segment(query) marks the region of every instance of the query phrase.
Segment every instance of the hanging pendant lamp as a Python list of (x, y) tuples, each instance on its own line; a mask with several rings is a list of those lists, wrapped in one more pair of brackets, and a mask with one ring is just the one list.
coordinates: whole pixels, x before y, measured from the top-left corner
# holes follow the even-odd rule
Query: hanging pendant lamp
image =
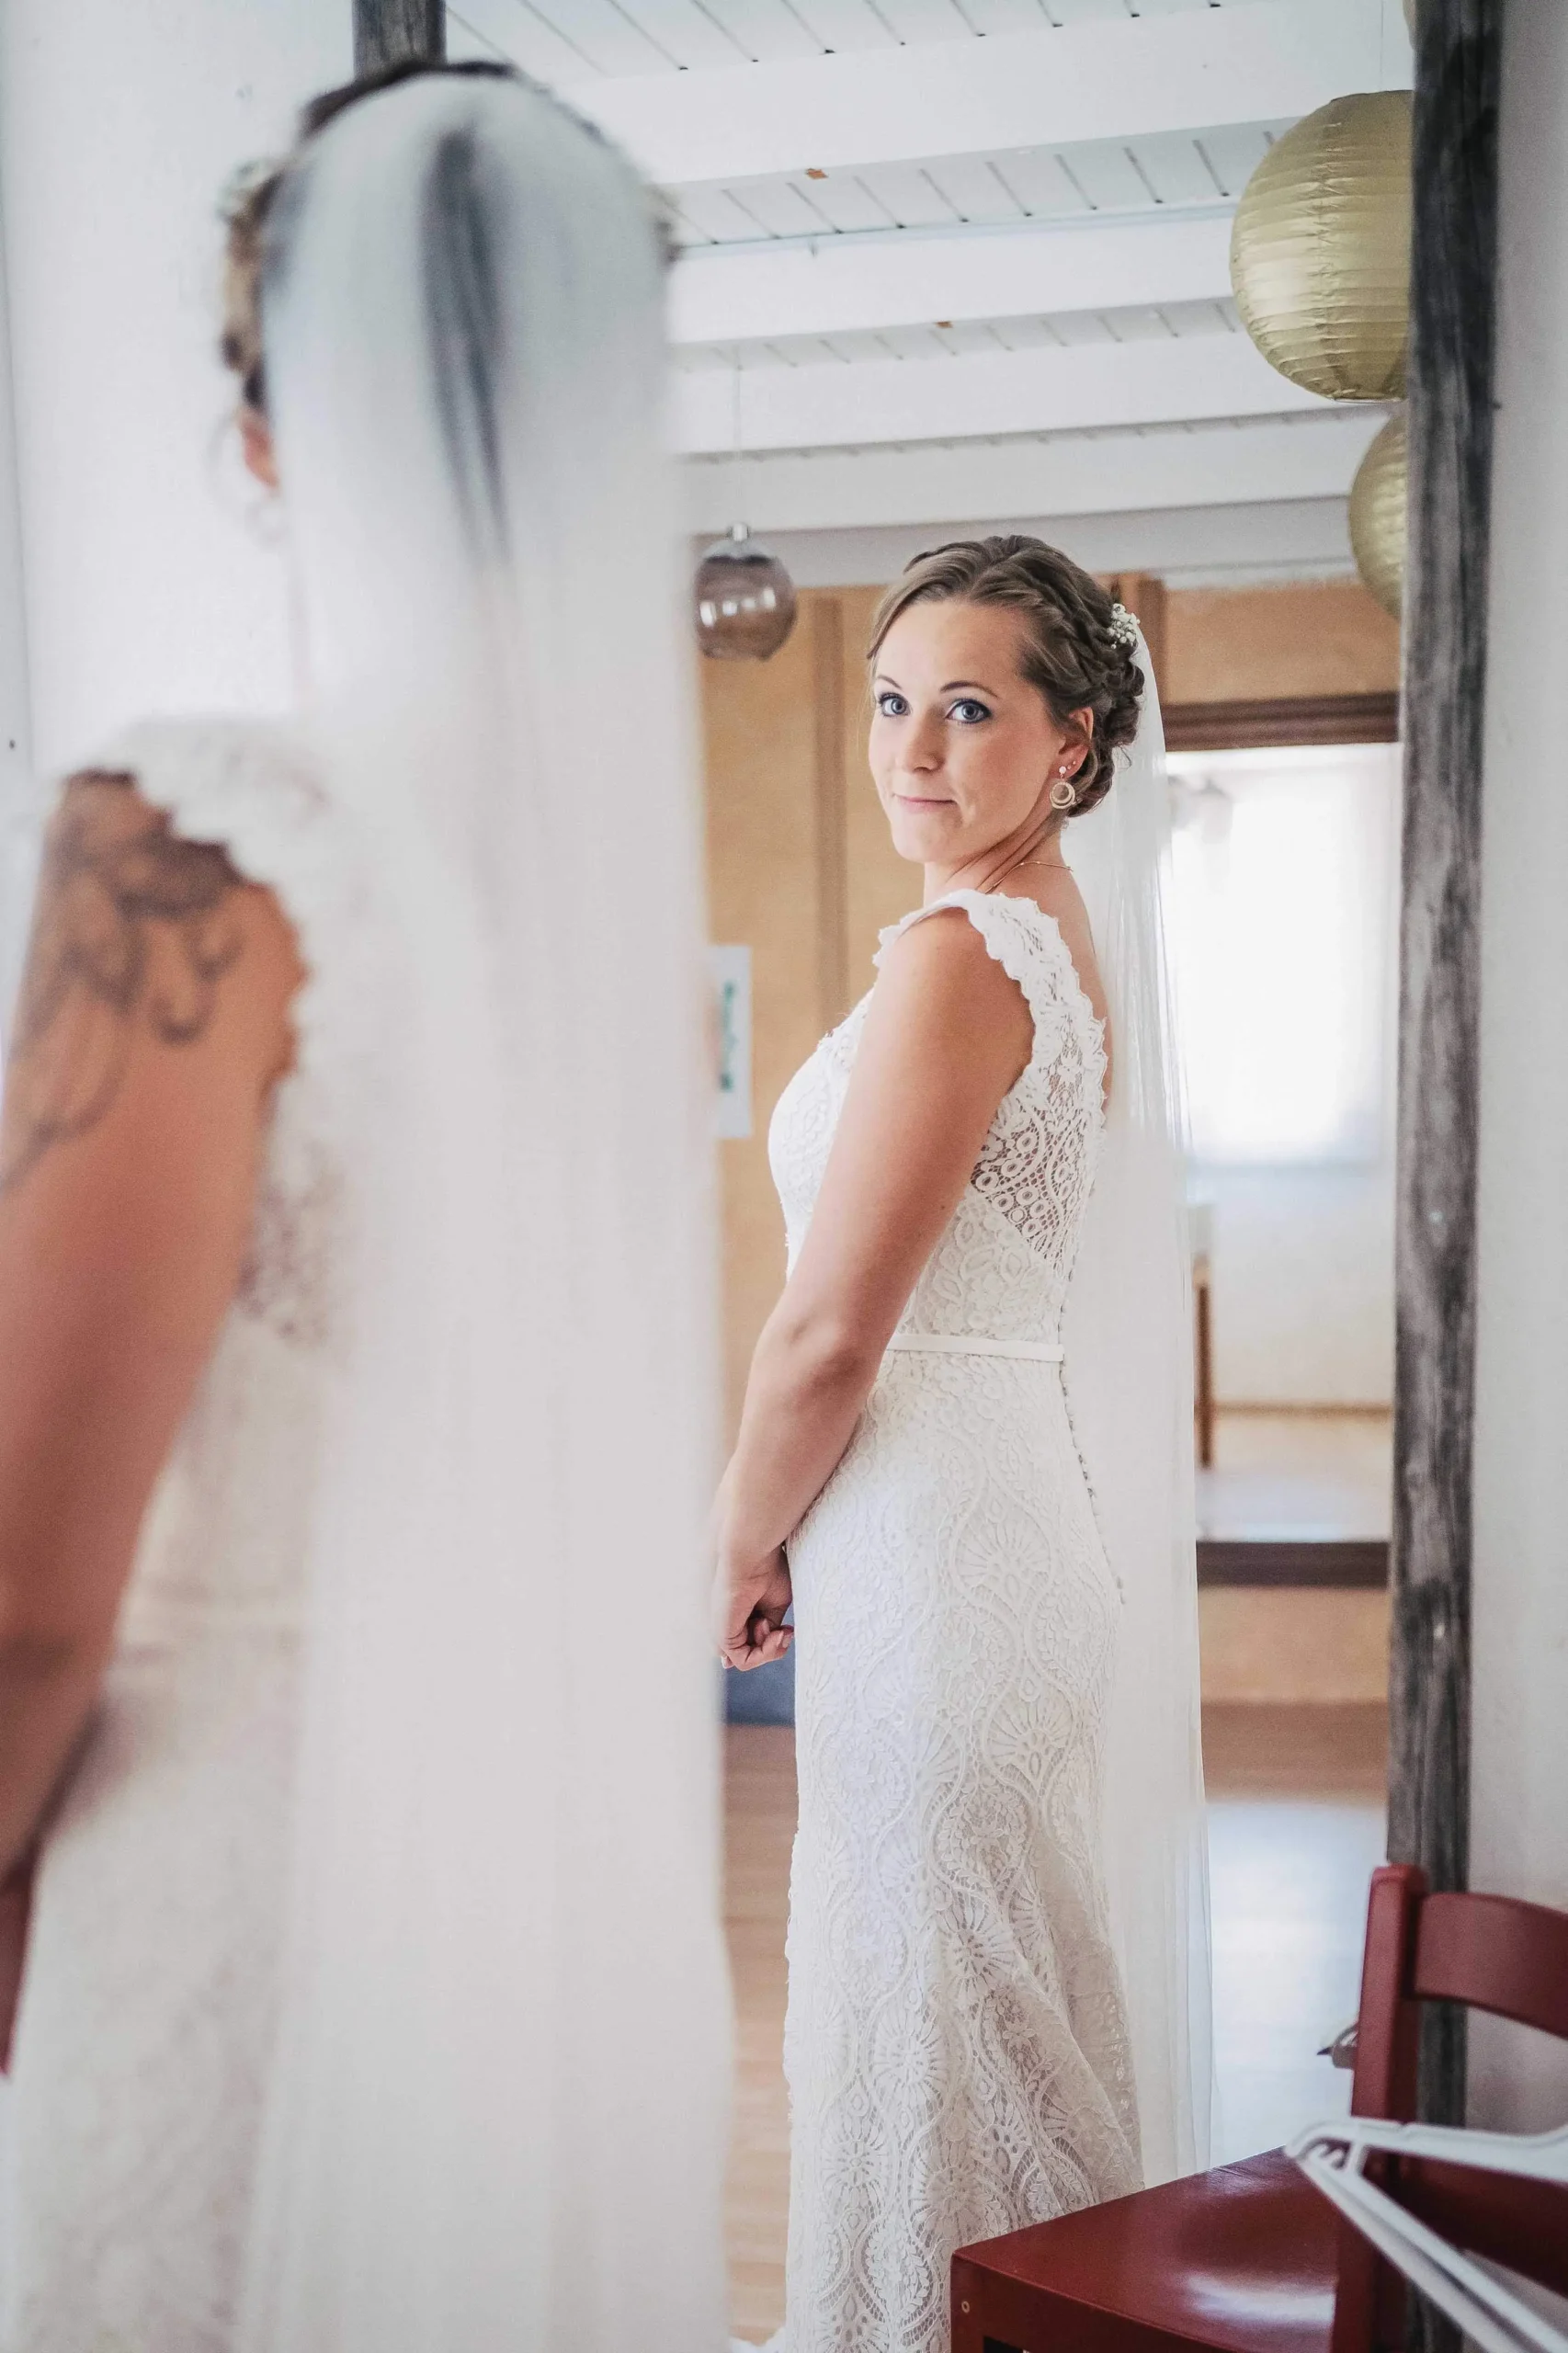
[(703, 654), (713, 658), (767, 660), (784, 644), (793, 628), (798, 606), (794, 585), (782, 562), (752, 538), (747, 524), (734, 523), (727, 536), (710, 546), (699, 563), (694, 586), (694, 612), (698, 642)]
[(1403, 408), (1387, 421), (1369, 448), (1356, 474), (1349, 499), (1349, 531), (1356, 562), (1363, 582), (1382, 608), (1396, 619), (1401, 618), (1404, 573), (1408, 489), (1406, 414)]
[[(785, 643), (794, 625), (797, 608), (795, 587), (782, 562), (753, 539), (745, 522), (735, 522), (724, 538), (710, 545), (699, 561), (694, 583), (693, 607), (696, 633), (701, 652), (711, 659), (767, 660)], [(738, 488), (744, 489), (743, 468), (744, 445), (742, 417), (742, 353), (736, 347), (731, 376), (731, 456)]]
[(1273, 145), (1243, 192), (1233, 224), (1231, 249), (1232, 283), (1243, 323), (1266, 358), (1290, 381), (1335, 400), (1400, 398), (1403, 395), (1408, 328), (1411, 200), (1411, 93), (1388, 91), (1340, 97), (1304, 119)]

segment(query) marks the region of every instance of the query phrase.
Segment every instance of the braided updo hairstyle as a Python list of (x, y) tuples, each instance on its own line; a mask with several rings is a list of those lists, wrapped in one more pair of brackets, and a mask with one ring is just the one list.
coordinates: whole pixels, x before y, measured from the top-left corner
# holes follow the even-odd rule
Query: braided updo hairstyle
[(1102, 801), (1112, 784), (1115, 751), (1133, 742), (1145, 680), (1142, 670), (1114, 626), (1112, 597), (1066, 554), (1028, 535), (1007, 535), (950, 543), (915, 557), (882, 597), (874, 617), (867, 660), (874, 661), (893, 622), (910, 607), (926, 601), (951, 601), (1011, 609), (1023, 620), (1020, 674), (1042, 694), (1054, 722), (1076, 741), (1084, 740), (1072, 724), (1073, 712), (1087, 708), (1095, 721), (1086, 756), (1074, 779), (1078, 796), (1066, 816), (1081, 815)]

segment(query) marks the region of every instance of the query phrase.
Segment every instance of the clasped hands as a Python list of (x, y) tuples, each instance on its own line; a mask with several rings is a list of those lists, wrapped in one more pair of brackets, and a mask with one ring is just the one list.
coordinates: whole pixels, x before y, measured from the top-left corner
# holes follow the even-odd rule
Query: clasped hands
[(791, 1580), (784, 1550), (780, 1545), (754, 1565), (741, 1567), (721, 1561), (715, 1580), (712, 1616), (714, 1639), (724, 1665), (744, 1671), (783, 1658), (793, 1643), (793, 1629), (782, 1621), (792, 1602)]

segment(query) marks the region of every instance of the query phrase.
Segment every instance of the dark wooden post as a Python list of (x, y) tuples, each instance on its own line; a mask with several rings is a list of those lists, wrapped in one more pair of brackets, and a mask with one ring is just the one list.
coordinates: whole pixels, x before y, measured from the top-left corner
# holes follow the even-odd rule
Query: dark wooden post
[(356, 74), (364, 74), (411, 59), (441, 60), (446, 54), (445, 0), (354, 0), (354, 55)]
[[(1437, 1890), (1467, 1884), (1481, 810), (1486, 626), (1502, 0), (1419, 0), (1414, 139), (1415, 193), (1409, 396), (1410, 537), (1404, 613), (1405, 791), (1396, 1284), (1397, 1310), (1390, 1855), (1423, 1866)], [(1427, 2019), (1421, 2055), (1420, 2109), (1430, 2120), (1462, 2121), (1466, 2060), (1462, 2015), (1437, 2010)]]

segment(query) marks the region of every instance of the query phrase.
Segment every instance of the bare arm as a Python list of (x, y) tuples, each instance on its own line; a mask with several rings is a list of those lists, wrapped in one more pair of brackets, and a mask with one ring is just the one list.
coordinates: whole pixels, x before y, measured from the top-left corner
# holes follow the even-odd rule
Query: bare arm
[(722, 1654), (733, 1665), (752, 1666), (782, 1654), (790, 1636), (779, 1625), (789, 1591), (780, 1550), (843, 1455), (909, 1294), (971, 1176), (997, 1107), (1028, 1062), (1032, 1020), (1020, 991), (995, 962), (961, 911), (947, 910), (912, 926), (892, 948), (874, 991), (809, 1235), (754, 1355), (737, 1445), (719, 1495), (715, 1630)]
[(249, 1229), (258, 1147), (269, 1089), (289, 1059), (288, 1003), (301, 974), (290, 929), (269, 893), (243, 883), (219, 848), (181, 842), (125, 779), (88, 776), (72, 781), (51, 829), (0, 1120), (0, 1876), (23, 1854), (77, 1740), (97, 1692), (148, 1496), (234, 1290)]

